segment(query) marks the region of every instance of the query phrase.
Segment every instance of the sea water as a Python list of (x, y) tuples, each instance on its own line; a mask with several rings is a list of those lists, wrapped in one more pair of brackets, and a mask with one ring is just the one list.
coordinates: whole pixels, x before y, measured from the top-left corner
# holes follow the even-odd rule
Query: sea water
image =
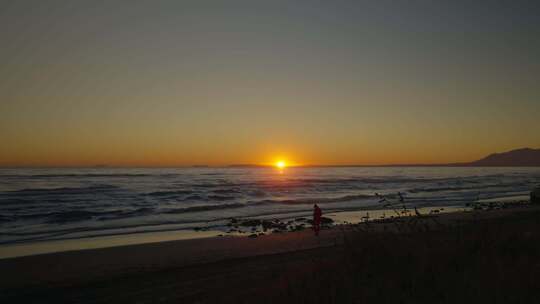
[(311, 215), (313, 203), (319, 204), (325, 214), (384, 208), (376, 194), (380, 194), (392, 201), (398, 200), (397, 193), (401, 192), (408, 207), (459, 207), (471, 202), (525, 197), (531, 189), (540, 184), (540, 168), (362, 167), (287, 168), (282, 170), (271, 168), (202, 168), (130, 169), (99, 168), (83, 169), (0, 169), (0, 245), (56, 240), (79, 239), (100, 236), (113, 236), (146, 232), (189, 231), (201, 228), (216, 231), (226, 231), (229, 218), (250, 218), (287, 219)]

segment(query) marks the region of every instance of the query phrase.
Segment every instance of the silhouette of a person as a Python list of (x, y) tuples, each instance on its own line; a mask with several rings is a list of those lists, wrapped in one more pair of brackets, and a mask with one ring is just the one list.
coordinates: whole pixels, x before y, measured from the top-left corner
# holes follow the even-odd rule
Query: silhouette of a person
[(320, 235), (319, 234), (321, 223), (322, 211), (318, 206), (317, 204), (314, 204), (313, 223), (313, 229), (314, 231), (316, 236)]

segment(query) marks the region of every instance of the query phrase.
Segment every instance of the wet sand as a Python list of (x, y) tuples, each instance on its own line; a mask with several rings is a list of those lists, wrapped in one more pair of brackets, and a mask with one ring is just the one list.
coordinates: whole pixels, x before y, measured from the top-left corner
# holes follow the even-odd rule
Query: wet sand
[[(250, 219), (235, 219), (236, 223), (229, 226), (230, 231), (210, 230), (199, 229), (195, 230), (172, 230), (138, 233), (129, 233), (94, 237), (53, 240), (14, 244), (0, 246), (0, 259), (62, 252), (83, 250), (153, 243), (181, 240), (198, 239), (222, 236), (247, 236), (260, 233), (269, 234), (273, 231), (286, 232), (295, 231), (297, 227), (302, 229), (310, 227), (305, 218), (295, 218), (284, 221), (276, 219), (265, 219), (266, 223), (277, 224), (277, 228), (263, 229), (262, 225), (253, 226), (249, 225), (243, 226), (242, 221), (250, 221)], [(391, 210), (372, 209), (360, 211), (344, 211), (328, 213), (324, 215), (336, 224), (358, 223), (366, 220), (366, 216), (371, 221), (395, 215)], [(471, 208), (457, 207), (424, 207), (419, 209), (424, 215), (434, 211), (443, 213), (464, 211)], [(412, 210), (408, 210), (408, 216), (413, 215)]]
[(449, 213), (422, 217), (420, 225), (404, 224), (405, 220), (363, 223), (333, 227), (322, 231), (320, 237), (315, 237), (311, 230), (263, 235), (255, 238), (231, 236), (162, 242), (105, 248), (63, 252), (5, 259), (0, 259), (0, 292), (10, 300), (29, 299), (46, 295), (51, 302), (63, 301), (100, 302), (104, 293), (117, 302), (136, 298), (133, 288), (145, 291), (140, 300), (161, 297), (167, 302), (182, 300), (186, 302), (216, 300), (212, 291), (221, 289), (211, 284), (222, 284), (235, 299), (244, 292), (252, 295), (257, 293), (261, 286), (279, 284), (283, 274), (310, 272), (309, 267), (305, 263), (320, 259), (327, 261), (344, 250), (343, 243), (349, 238), (361, 235), (382, 233), (399, 234), (421, 233), (422, 229), (435, 230), (455, 226), (472, 224), (477, 225), (494, 220), (508, 221), (540, 212), (540, 206), (525, 205), (499, 210)]

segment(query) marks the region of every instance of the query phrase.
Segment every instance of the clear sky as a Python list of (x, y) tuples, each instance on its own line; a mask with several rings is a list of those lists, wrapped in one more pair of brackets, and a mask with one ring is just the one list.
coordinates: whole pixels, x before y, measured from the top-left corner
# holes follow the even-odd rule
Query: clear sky
[(523, 147), (540, 148), (540, 10), (538, 1), (277, 1), (204, 1), (49, 1), (1, 0), (0, 8), (0, 166), (70, 166), (104, 164), (125, 166), (220, 165), (235, 163), (269, 163), (281, 158), (295, 164), (367, 164), (455, 162), (473, 160), (487, 154)]

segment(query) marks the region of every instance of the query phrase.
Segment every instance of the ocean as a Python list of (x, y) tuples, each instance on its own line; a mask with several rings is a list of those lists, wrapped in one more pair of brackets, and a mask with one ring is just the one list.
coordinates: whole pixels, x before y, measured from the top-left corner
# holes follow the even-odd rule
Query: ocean
[(536, 186), (540, 185), (540, 168), (362, 167), (325, 168), (287, 168), (281, 171), (273, 168), (190, 168), (148, 169), (93, 168), (87, 169), (0, 169), (0, 245), (152, 232), (206, 229), (225, 232), (230, 218), (257, 218), (286, 220), (311, 214), (314, 202), (319, 204), (325, 214), (353, 211), (383, 209), (375, 193), (381, 194), (392, 200), (397, 199), (397, 193), (401, 192), (407, 205), (421, 207), (459, 207), (471, 202), (510, 199), (523, 199)]

